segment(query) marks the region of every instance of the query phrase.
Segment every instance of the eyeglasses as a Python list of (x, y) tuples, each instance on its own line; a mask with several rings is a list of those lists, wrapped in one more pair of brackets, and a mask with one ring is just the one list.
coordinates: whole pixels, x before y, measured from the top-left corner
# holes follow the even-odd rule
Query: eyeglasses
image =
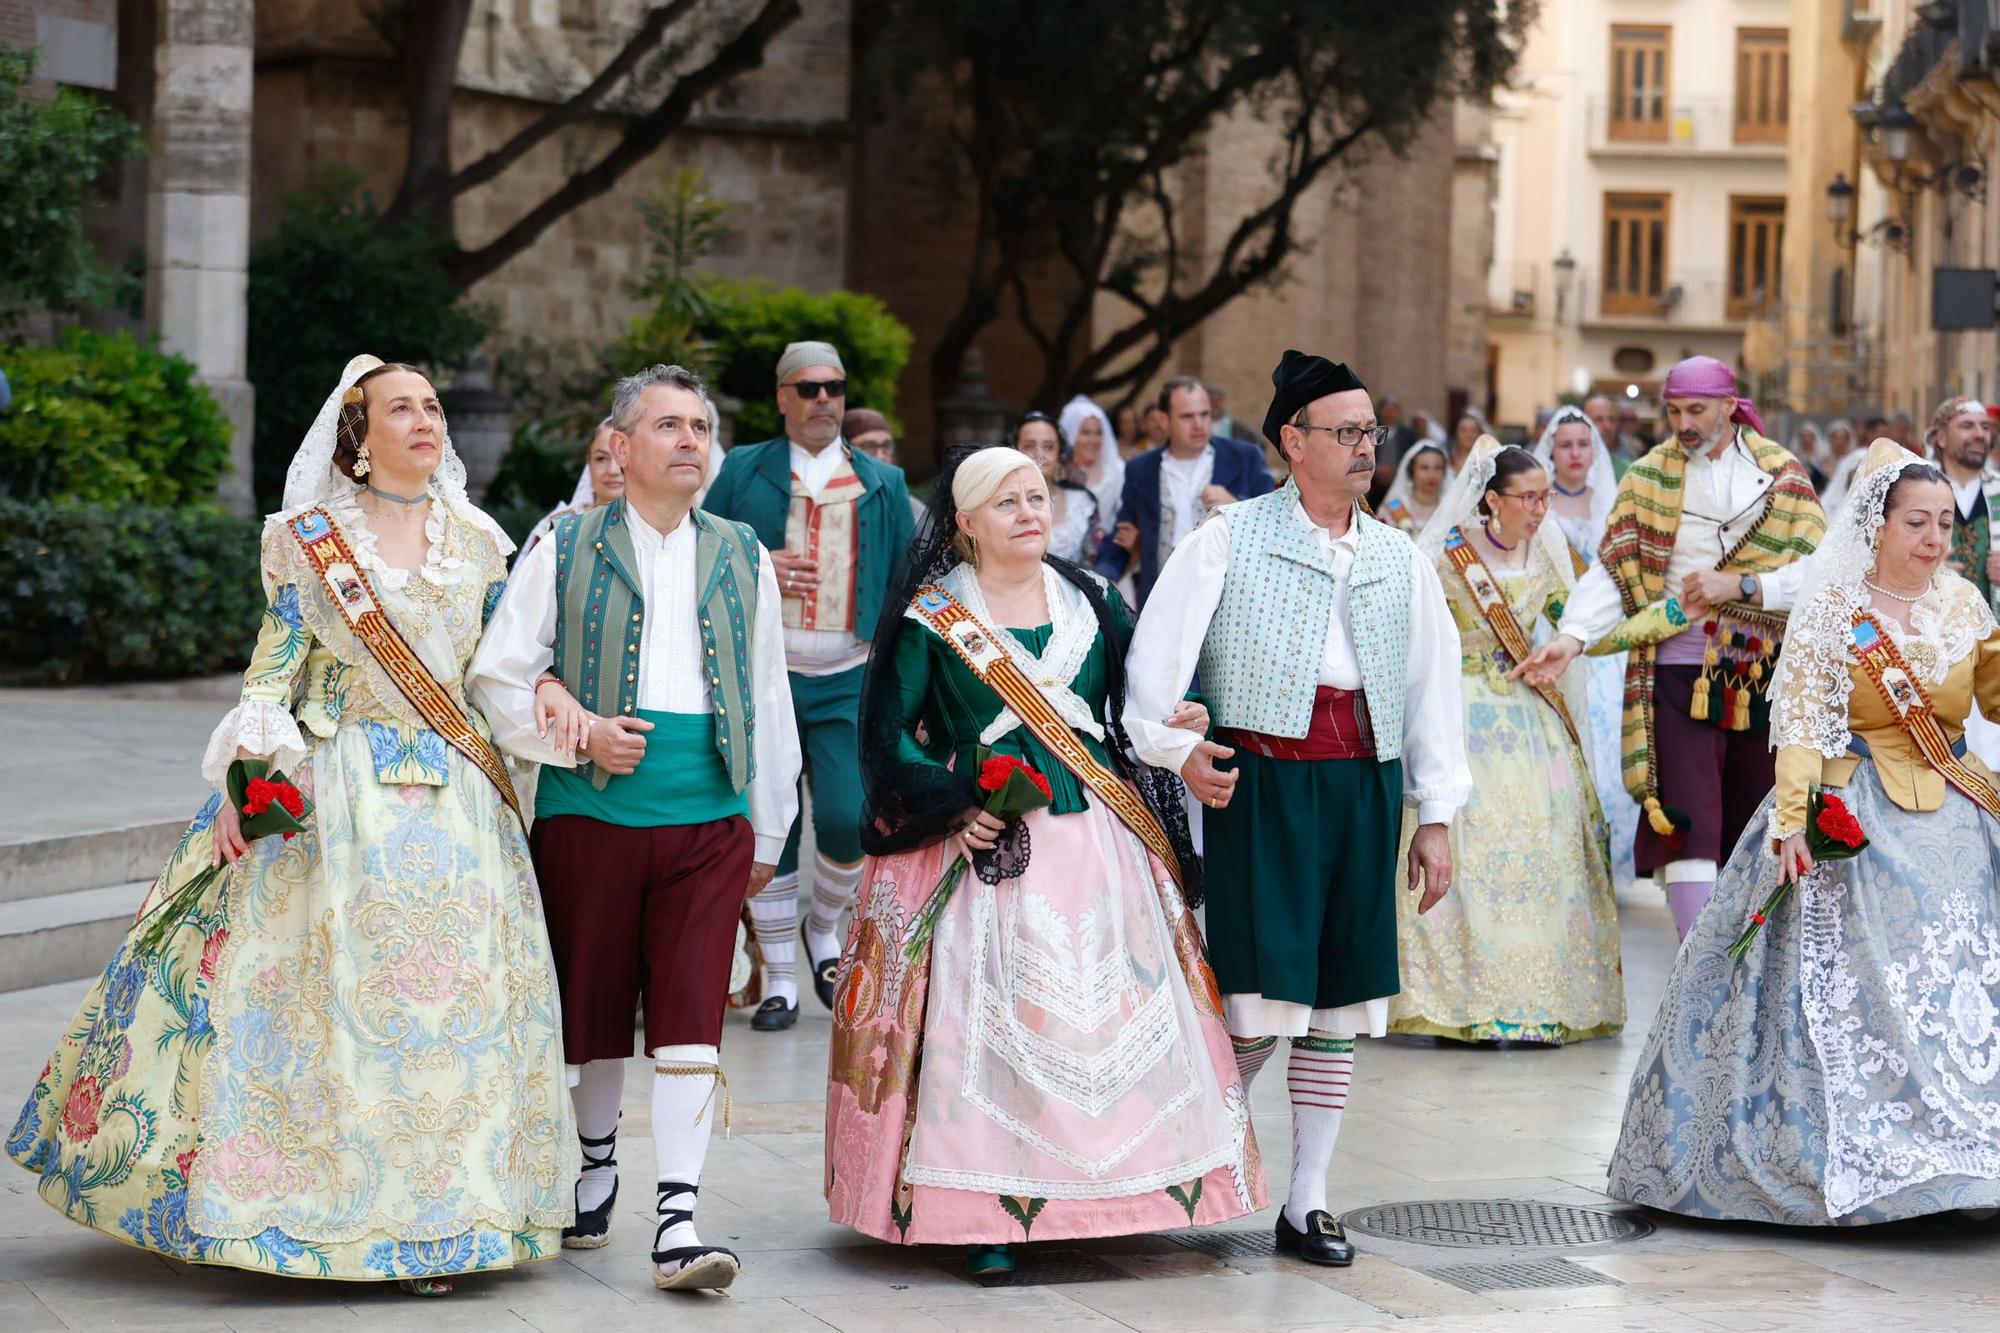
[(800, 380), (787, 385), (802, 399), (811, 400), (819, 397), (823, 394), (832, 398), (841, 398), (846, 395), (847, 381), (842, 378), (822, 381)]
[(1389, 435), (1391, 428), (1383, 426), (1365, 428), (1354, 426), (1335, 427), (1300, 423), (1290, 423), (1302, 431), (1324, 431), (1332, 434), (1338, 444), (1345, 448), (1357, 448), (1365, 437), (1377, 448), (1381, 447)]
[(1534, 492), (1520, 493), (1500, 491), (1494, 493), (1498, 497), (1513, 499), (1532, 509), (1546, 509), (1552, 501), (1552, 493), (1548, 490)]

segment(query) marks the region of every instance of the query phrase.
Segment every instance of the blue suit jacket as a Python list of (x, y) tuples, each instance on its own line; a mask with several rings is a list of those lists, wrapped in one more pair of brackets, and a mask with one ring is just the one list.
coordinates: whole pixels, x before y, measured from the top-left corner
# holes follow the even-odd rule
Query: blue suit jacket
[[(1165, 446), (1144, 453), (1127, 463), (1117, 521), (1134, 523), (1139, 533), (1139, 562), (1135, 580), (1139, 603), (1143, 604), (1160, 572), (1159, 531), (1161, 512), (1161, 462)], [(1270, 492), (1274, 486), (1260, 447), (1228, 437), (1211, 437), (1215, 455), (1211, 482), (1224, 488), (1240, 501)], [(1095, 561), (1098, 571), (1116, 582), (1125, 573), (1128, 561), (1127, 553), (1114, 542), (1109, 524)]]
[[(856, 635), (865, 641), (873, 638), (884, 603), (895, 586), (913, 534), (914, 523), (902, 470), (849, 448), (849, 461), (865, 492), (857, 502)], [(702, 506), (708, 513), (748, 524), (769, 551), (784, 548), (786, 520), (791, 501), (790, 442), (781, 437), (767, 442), (737, 445), (725, 455), (723, 465)]]

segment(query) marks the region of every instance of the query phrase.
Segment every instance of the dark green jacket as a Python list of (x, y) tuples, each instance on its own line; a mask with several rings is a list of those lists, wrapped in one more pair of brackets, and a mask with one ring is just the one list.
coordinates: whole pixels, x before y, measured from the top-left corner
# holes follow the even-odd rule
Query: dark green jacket
[[(895, 587), (913, 535), (913, 518), (903, 471), (849, 448), (850, 466), (866, 491), (857, 502), (856, 636), (865, 641), (873, 638), (885, 602)], [(738, 445), (726, 454), (722, 468), (701, 507), (709, 513), (748, 524), (769, 551), (783, 550), (792, 487), (788, 439), (781, 437), (761, 443)]]

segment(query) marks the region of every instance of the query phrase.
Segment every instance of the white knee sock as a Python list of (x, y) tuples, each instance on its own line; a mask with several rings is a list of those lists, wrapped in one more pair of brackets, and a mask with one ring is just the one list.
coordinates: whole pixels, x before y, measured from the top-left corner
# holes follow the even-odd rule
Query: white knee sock
[(1292, 1039), (1288, 1075), (1293, 1124), (1293, 1154), (1290, 1195), (1284, 1209), (1288, 1222), (1303, 1232), (1309, 1212), (1327, 1208), (1327, 1181), (1354, 1067), (1353, 1038), (1309, 1031), (1306, 1037)]
[(799, 874), (794, 873), (774, 875), (770, 883), (749, 902), (756, 937), (763, 960), (765, 996), (780, 996), (789, 1004), (796, 1004), (798, 996), (795, 968)]
[(855, 901), (864, 863), (843, 866), (829, 860), (824, 855), (816, 855), (811, 906), (807, 917), (806, 938), (811, 958), (823, 960), (840, 954), (843, 942), (840, 932), (840, 917)]
[(615, 1145), (590, 1142), (614, 1137), (619, 1125), (625, 1067), (623, 1059), (591, 1061), (579, 1067), (579, 1077), (571, 1092), (579, 1136), (583, 1141), (584, 1168), (576, 1188), (576, 1204), (580, 1212), (598, 1208), (610, 1195), (618, 1178), (616, 1164), (593, 1166), (592, 1158), (601, 1161), (615, 1157)]
[(1276, 1036), (1253, 1037), (1237, 1037), (1232, 1034), (1231, 1041), (1240, 1080), (1247, 1098), (1254, 1080), (1274, 1052), (1278, 1040)]
[[(657, 1174), (656, 1209), (693, 1212), (702, 1169), (714, 1124), (727, 1115), (727, 1086), (720, 1072), (717, 1047), (705, 1045), (679, 1045), (657, 1048), (653, 1053), (656, 1065), (652, 1097), (652, 1115)], [(701, 1245), (691, 1217), (656, 1233), (655, 1251)]]
[(1717, 863), (1704, 859), (1688, 859), (1669, 863), (1662, 872), (1666, 894), (1678, 937), (1685, 940), (1713, 891), (1717, 870)]

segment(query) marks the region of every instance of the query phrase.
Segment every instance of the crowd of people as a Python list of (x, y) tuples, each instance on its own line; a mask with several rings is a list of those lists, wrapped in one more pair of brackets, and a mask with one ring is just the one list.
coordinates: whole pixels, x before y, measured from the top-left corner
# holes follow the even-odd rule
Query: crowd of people
[[(803, 986), (830, 1012), (824, 1186), (831, 1218), (886, 1243), (962, 1246), (973, 1278), (1004, 1279), (1020, 1243), (1224, 1223), (1270, 1204), (1249, 1091), (1283, 1040), (1293, 1139), (1273, 1250), (1337, 1268), (1356, 1254), (1327, 1197), (1359, 1037), (1545, 1047), (1616, 1036), (1628, 1021), (1615, 886), (1637, 873), (1660, 885), (1682, 943), (1635, 1074), (1608, 1185), (1614, 1197), (1698, 1217), (1844, 1226), (2000, 1203), (2000, 801), (1984, 717), (2000, 717), (1991, 414), (1965, 397), (1942, 404), (1921, 443), (1895, 422), (1837, 423), (1778, 445), (1723, 363), (1691, 357), (1665, 378), (1666, 438), (1651, 447), (1609, 398), (1552, 412), (1531, 447), (1500, 444), (1479, 414), (1408, 413), (1331, 359), (1287, 350), (1255, 432), (1189, 376), (1113, 416), (1086, 398), (1023, 416), (1004, 441), (949, 450), (927, 505), (909, 494), (889, 418), (850, 401), (840, 349), (814, 340), (787, 346), (773, 370), (782, 435), (722, 451), (712, 395), (692, 372), (654, 365), (613, 385), (575, 488), (520, 548), (470, 502), (434, 387), (418, 368), (357, 356), (301, 443), (261, 548), (268, 608), (242, 690), (202, 760), (216, 785), (37, 1081), (6, 1146), (72, 1220), (178, 1260), (446, 1293), (455, 1277), (606, 1244), (618, 1213), (620, 1120), (638, 1013), (654, 1147), (651, 1276), (669, 1291), (727, 1288), (742, 1263), (695, 1224), (710, 1134), (732, 1114), (720, 1049), (730, 997), (747, 998), (754, 1040), (795, 1040)], [(297, 838), (245, 833), (273, 799), (302, 820)]]

